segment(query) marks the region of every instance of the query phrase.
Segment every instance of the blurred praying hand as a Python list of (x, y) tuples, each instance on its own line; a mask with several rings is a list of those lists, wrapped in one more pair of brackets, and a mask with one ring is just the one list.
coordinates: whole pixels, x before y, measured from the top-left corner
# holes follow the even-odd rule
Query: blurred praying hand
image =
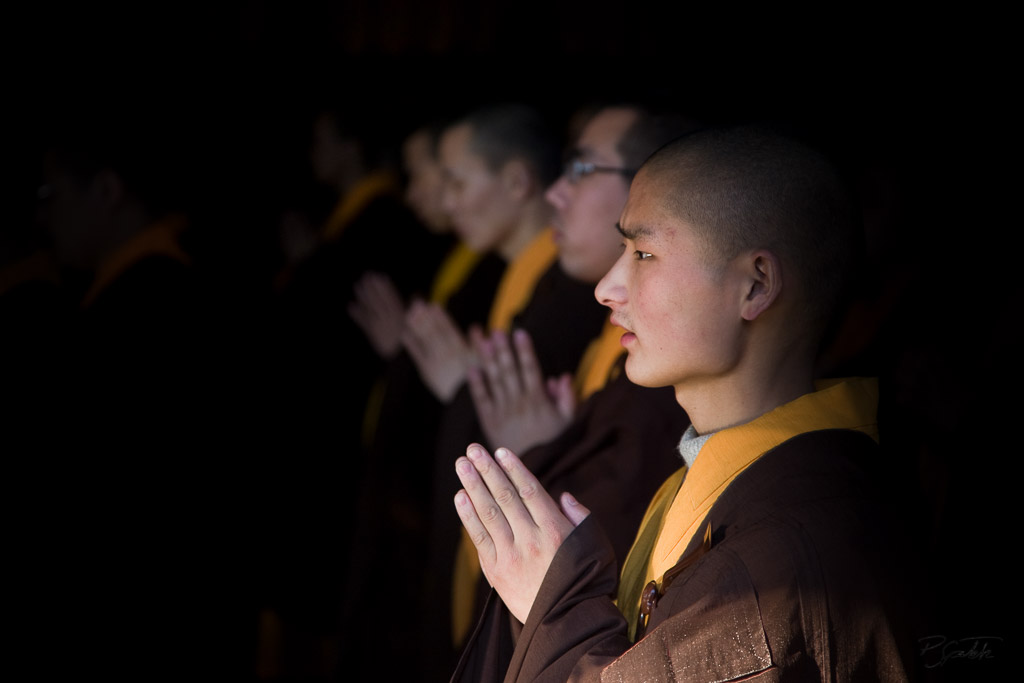
[(477, 329), (469, 335), (479, 363), (470, 367), (468, 377), (471, 393), (480, 423), (492, 448), (505, 447), (519, 453), (556, 437), (571, 422), (576, 406), (576, 400), (569, 373), (545, 380), (536, 358), (531, 338), (525, 330), (514, 330), (511, 343), (505, 331), (497, 330), (488, 337)]

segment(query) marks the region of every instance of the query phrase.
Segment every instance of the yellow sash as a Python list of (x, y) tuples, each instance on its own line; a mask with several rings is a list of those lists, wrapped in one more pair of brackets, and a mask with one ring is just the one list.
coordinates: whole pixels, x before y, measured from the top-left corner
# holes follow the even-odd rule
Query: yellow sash
[(490, 313), (488, 324), (491, 331), (501, 329), (509, 333), (513, 318), (520, 312), (529, 300), (539, 279), (557, 258), (557, 246), (553, 239), (553, 229), (546, 228), (540, 232), (527, 244), (507, 267), (500, 281)]
[(481, 259), (481, 254), (474, 251), (460, 241), (448, 253), (435, 276), (430, 297), (432, 302), (442, 307), (446, 305), (449, 298), (461, 288), (475, 267)]
[(181, 215), (173, 215), (157, 221), (128, 240), (100, 263), (95, 277), (80, 305), (83, 309), (89, 307), (104, 289), (133, 264), (146, 256), (158, 254), (165, 255), (185, 264), (191, 263), (189, 257), (181, 248), (178, 242), (179, 237), (187, 225), (187, 219)]
[[(665, 513), (675, 497), (686, 475), (688, 469), (685, 463), (681, 468), (669, 476), (654, 495), (641, 523), (637, 536), (624, 562), (621, 572), (616, 604), (624, 614), (629, 625), (628, 636), (631, 642), (634, 640), (640, 597), (648, 581), (645, 573), (648, 566), (647, 559), (665, 520)], [(633, 595), (636, 596), (636, 609), (624, 610), (623, 605), (631, 605)]]
[(616, 362), (625, 351), (620, 341), (623, 330), (606, 320), (600, 335), (590, 342), (582, 357), (574, 377), (574, 388), (577, 399), (580, 403), (614, 379), (613, 372), (616, 368)]
[[(635, 632), (641, 589), (655, 577), (659, 586), (665, 573), (675, 565), (718, 497), (739, 474), (763, 454), (799, 434), (833, 428), (862, 431), (877, 441), (877, 380), (872, 377), (818, 382), (817, 390), (776, 408), (748, 423), (714, 433), (706, 442), (688, 473), (674, 475), (658, 492), (650, 507), (622, 570), (618, 604), (629, 624), (630, 638)], [(677, 490), (670, 505), (664, 505), (664, 499)]]
[(352, 220), (361, 213), (370, 202), (377, 197), (398, 191), (399, 187), (398, 180), (394, 174), (386, 171), (375, 171), (363, 178), (348, 192), (341, 198), (326, 223), (322, 230), (322, 238), (329, 241), (339, 237)]

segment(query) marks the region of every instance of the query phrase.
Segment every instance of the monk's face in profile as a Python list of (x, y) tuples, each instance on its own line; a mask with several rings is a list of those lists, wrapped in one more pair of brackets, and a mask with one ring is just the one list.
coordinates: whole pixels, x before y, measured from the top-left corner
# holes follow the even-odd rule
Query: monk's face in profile
[(584, 127), (562, 175), (547, 191), (546, 198), (555, 210), (554, 229), (561, 267), (572, 277), (585, 282), (596, 283), (610, 268), (618, 256), (622, 241), (614, 228), (628, 197), (630, 170), (625, 168), (617, 145), (637, 117), (635, 112), (624, 108), (609, 108), (599, 112)]
[(482, 254), (496, 249), (514, 228), (517, 215), (516, 201), (503, 170), (492, 170), (484, 158), (472, 150), (472, 128), (467, 124), (460, 124), (446, 131), (442, 137), (439, 154), (444, 181), (443, 206), (450, 218), (454, 230), (469, 247)]
[(716, 262), (692, 226), (671, 212), (663, 198), (679, 189), (641, 169), (633, 182), (620, 222), (621, 255), (595, 288), (598, 301), (612, 309), (611, 322), (625, 329), (620, 342), (629, 354), (625, 368), (630, 380), (644, 386), (674, 386), (678, 397), (681, 388), (694, 389), (730, 374), (741, 356), (743, 319), (740, 313), (745, 281), (736, 261)]
[(441, 168), (434, 151), (430, 135), (425, 131), (416, 131), (405, 140), (402, 150), (403, 167), (408, 179), (404, 196), (407, 203), (413, 210), (424, 226), (436, 233), (447, 232), (450, 226), (447, 214), (442, 207), (443, 178)]

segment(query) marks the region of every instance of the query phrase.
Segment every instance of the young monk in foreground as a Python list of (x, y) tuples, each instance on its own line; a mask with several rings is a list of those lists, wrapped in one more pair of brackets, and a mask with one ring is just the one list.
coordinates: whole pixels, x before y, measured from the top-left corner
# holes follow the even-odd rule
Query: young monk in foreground
[(693, 423), (680, 447), (686, 464), (655, 494), (620, 577), (601, 531), (569, 492), (556, 503), (510, 450), (497, 448), (494, 459), (477, 443), (455, 465), (464, 488), (455, 496), (456, 509), (478, 552), (482, 570), (514, 618), (494, 618), (503, 605), (491, 601), (452, 680), (490, 681), (781, 680), (903, 680), (913, 677), (903, 559), (897, 549), (898, 522), (880, 496), (871, 475), (883, 470), (877, 442), (877, 386), (871, 378), (815, 382), (814, 363), (829, 317), (841, 301), (858, 235), (854, 204), (832, 166), (813, 150), (764, 129), (742, 127), (701, 131), (679, 139), (654, 154), (637, 173), (620, 221), (624, 252), (596, 288), (597, 299), (612, 310), (611, 322), (623, 328), (627, 377), (642, 386), (670, 386)]

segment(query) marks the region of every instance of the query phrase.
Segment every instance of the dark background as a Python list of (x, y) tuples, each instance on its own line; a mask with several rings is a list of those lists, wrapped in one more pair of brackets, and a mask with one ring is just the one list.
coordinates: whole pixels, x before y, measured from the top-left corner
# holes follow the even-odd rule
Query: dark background
[[(1019, 411), (1020, 299), (1020, 218), (1007, 210), (1018, 190), (1018, 128), (1011, 96), (1020, 86), (1004, 31), (1008, 18), (956, 11), (903, 13), (862, 4), (798, 13), (627, 2), (476, 2), (472, 0), (354, 0), (317, 3), (241, 2), (217, 4), (149, 3), (143, 8), (49, 5), (12, 14), (3, 88), (7, 114), (8, 224), (18, 231), (31, 222), (45, 116), (107, 96), (161, 103), (176, 110), (192, 154), (187, 167), (198, 196), (221, 221), (210, 242), (228, 267), (255, 279), (272, 259), (277, 213), (308, 194), (308, 114), (328, 92), (377, 106), (382, 126), (405, 127), (441, 102), (454, 112), (488, 100), (529, 100), (559, 119), (598, 95), (634, 95), (665, 99), (706, 120), (771, 119), (796, 128), (822, 142), (852, 170), (873, 169), (870, 196), (884, 217), (873, 237), (879, 253), (903, 261), (911, 284), (896, 305), (898, 322), (884, 339), (884, 356), (912, 378), (888, 407), (920, 487), (912, 505), (924, 518), (917, 541), (928, 553), (938, 633), (954, 640), (983, 635), (1004, 638), (994, 654), (1004, 664), (1018, 641), (1008, 625), (1015, 517), (1007, 515), (1019, 445), (1012, 425)], [(991, 662), (959, 661), (944, 668), (951, 678), (986, 679)], [(883, 461), (880, 475), (901, 469)]]

